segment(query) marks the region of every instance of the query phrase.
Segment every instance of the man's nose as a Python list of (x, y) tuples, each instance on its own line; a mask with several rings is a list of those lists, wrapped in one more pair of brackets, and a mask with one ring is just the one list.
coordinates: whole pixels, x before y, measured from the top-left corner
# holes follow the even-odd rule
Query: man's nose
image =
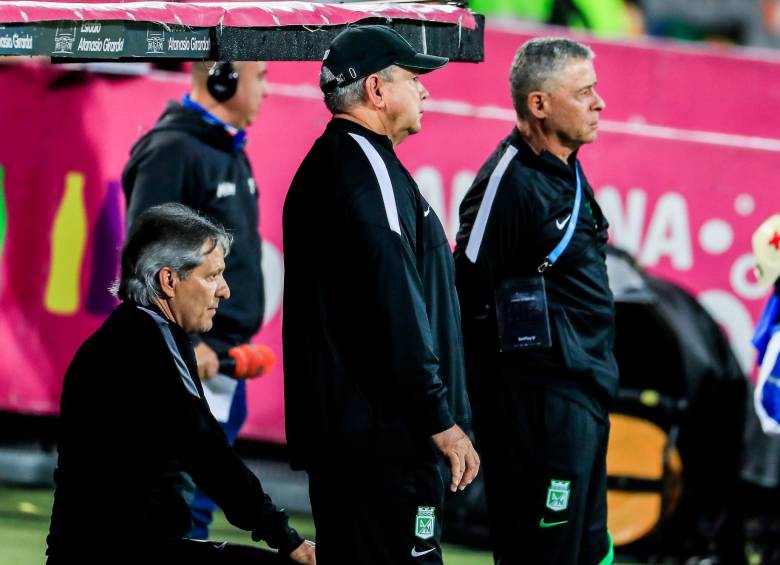
[(428, 98), (429, 94), (429, 93), (422, 83), (423, 82), (418, 82), (419, 86), (420, 96), (421, 100), (424, 100)]
[(230, 299), (230, 291), (229, 287), (227, 283), (223, 278), (219, 287), (218, 287), (216, 295), (223, 299)]
[(603, 98), (595, 91), (594, 92), (596, 99), (595, 110), (599, 111), (599, 112), (603, 111), (606, 107), (606, 104)]

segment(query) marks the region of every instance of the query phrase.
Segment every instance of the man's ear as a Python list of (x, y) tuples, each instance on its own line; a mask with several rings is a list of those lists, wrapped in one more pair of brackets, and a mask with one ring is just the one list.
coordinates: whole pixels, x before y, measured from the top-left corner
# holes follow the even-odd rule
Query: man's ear
[(371, 105), (378, 109), (384, 108), (385, 104), (382, 89), (382, 82), (376, 74), (373, 74), (368, 76), (365, 83), (365, 92), (367, 99)]
[(549, 110), (548, 103), (548, 93), (541, 91), (534, 91), (529, 93), (527, 99), (527, 108), (529, 113), (538, 119), (546, 118)]
[(164, 267), (157, 273), (158, 280), (161, 290), (165, 297), (169, 298), (173, 298), (175, 294), (175, 289), (179, 281), (178, 275), (169, 267)]

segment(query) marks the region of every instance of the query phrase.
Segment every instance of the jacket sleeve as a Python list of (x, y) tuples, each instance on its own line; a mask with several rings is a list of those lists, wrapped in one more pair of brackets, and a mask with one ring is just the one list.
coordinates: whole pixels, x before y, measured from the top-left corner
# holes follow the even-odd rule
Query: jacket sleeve
[[(543, 259), (545, 254), (533, 242), (539, 241), (535, 232), (540, 224), (538, 215), (543, 214), (543, 209), (533, 201), (531, 179), (524, 175), (520, 164), (513, 160), (501, 179), (488, 214), (477, 257), (474, 263), (484, 280), (490, 283), (489, 293), (492, 293), (499, 281), (507, 275), (507, 271), (524, 264), (535, 274), (535, 268)], [(472, 230), (470, 238), (475, 238), (479, 235)]]
[(399, 234), (366, 218), (362, 218), (358, 209), (352, 225), (362, 263), (360, 268), (361, 282), (369, 296), (369, 307), (373, 308), (373, 319), (378, 322), (377, 339), (386, 340), (383, 349), (386, 353), (386, 362), (391, 364), (394, 380), (386, 385), (392, 387), (386, 398), (393, 398), (404, 405), (403, 410), (415, 424), (415, 429), (431, 435), (455, 425), (446, 398), (446, 388), (438, 374), (440, 362), (435, 355), (432, 334), (427, 313), (423, 290), (415, 259), (408, 245)]
[(764, 432), (771, 435), (780, 435), (780, 383), (780, 345), (780, 329), (774, 333), (770, 340), (759, 369), (759, 373), (754, 395), (754, 406)]
[(289, 554), (302, 543), (301, 537), (288, 524), (288, 517), (284, 509), (276, 507), (269, 496), (265, 493), (259, 480), (247, 467), (228, 443), (216, 421), (199, 399), (187, 393), (184, 420), (190, 433), (183, 434), (182, 456), (185, 467), (197, 485), (211, 497), (224, 512), (229, 522), (237, 527), (251, 532), (253, 541), (264, 540), (283, 555)]
[(155, 377), (159, 384), (149, 405), (155, 413), (145, 415), (144, 419), (158, 423), (155, 427), (162, 443), (177, 453), (184, 469), (192, 478), (222, 509), (230, 523), (251, 533), (254, 540), (264, 540), (285, 556), (302, 543), (302, 539), (288, 524), (288, 517), (284, 510), (275, 506), (257, 478), (236, 454), (202, 398), (194, 393), (193, 386), (200, 391), (193, 352), (183, 332), (175, 338), (180, 352), (189, 367), (191, 383), (178, 369), (163, 342), (159, 366)]

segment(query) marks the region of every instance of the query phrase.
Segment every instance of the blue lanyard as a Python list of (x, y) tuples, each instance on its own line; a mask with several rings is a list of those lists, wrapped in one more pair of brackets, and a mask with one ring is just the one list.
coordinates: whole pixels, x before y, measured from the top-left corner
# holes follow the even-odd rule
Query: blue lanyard
[(224, 122), (212, 114), (205, 108), (190, 98), (189, 94), (184, 94), (182, 101), (182, 106), (191, 110), (198, 114), (209, 124), (222, 126), (233, 139), (233, 150), (237, 151), (243, 148), (246, 143), (246, 132)]
[(570, 219), (569, 224), (563, 238), (558, 244), (547, 256), (545, 260), (537, 269), (539, 273), (543, 273), (546, 269), (554, 264), (570, 243), (574, 233), (578, 219), (582, 196), (581, 181), (578, 163), (575, 160), (576, 188), (576, 192), (574, 204)]

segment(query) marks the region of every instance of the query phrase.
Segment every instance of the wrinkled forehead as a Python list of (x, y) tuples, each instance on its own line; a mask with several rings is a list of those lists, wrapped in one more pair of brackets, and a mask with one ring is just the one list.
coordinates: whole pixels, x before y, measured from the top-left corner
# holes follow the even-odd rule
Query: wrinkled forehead
[(224, 263), (225, 251), (220, 241), (216, 238), (209, 238), (204, 241), (200, 249), (202, 257), (201, 264), (208, 262), (213, 263)]
[(597, 81), (596, 71), (592, 60), (584, 58), (568, 58), (558, 71), (553, 73), (548, 77), (546, 86), (549, 88), (563, 87), (575, 89), (583, 88), (595, 84)]

